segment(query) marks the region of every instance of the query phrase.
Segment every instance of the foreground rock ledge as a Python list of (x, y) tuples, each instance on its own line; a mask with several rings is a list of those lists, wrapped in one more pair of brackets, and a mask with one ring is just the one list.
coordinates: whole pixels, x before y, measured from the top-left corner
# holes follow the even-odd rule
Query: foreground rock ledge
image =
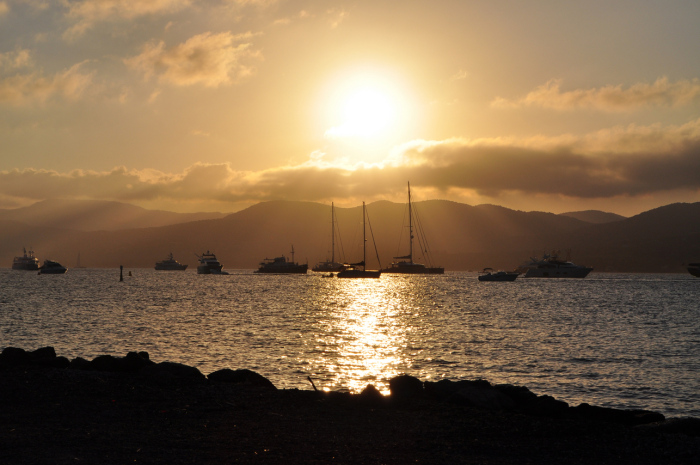
[(584, 404), (572, 407), (549, 396), (538, 396), (522, 386), (492, 385), (484, 380), (425, 382), (404, 374), (390, 380), (391, 395), (383, 396), (371, 385), (359, 394), (305, 390), (278, 390), (269, 380), (250, 370), (220, 370), (206, 376), (193, 367), (170, 362), (154, 363), (145, 352), (130, 352), (125, 357), (99, 356), (92, 360), (59, 358), (51, 346), (32, 351), (8, 347), (0, 355), (0, 464), (126, 463), (211, 464), (235, 463), (348, 464), (458, 464), (696, 464), (700, 453), (700, 419), (664, 419), (663, 415), (650, 411), (609, 409)]

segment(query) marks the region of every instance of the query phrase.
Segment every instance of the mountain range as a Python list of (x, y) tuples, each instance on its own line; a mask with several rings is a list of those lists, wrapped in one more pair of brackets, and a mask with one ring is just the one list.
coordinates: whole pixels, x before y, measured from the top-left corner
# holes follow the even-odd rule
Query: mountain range
[[(24, 247), (33, 249), (40, 261), (50, 257), (69, 267), (75, 266), (79, 253), (83, 267), (104, 267), (149, 268), (172, 252), (176, 259), (195, 268), (196, 256), (208, 250), (216, 254), (226, 269), (255, 269), (263, 259), (283, 255), (290, 257), (293, 247), (296, 261), (312, 264), (331, 256), (331, 207), (320, 203), (288, 201), (264, 202), (232, 214), (209, 213), (187, 214), (147, 210), (118, 202), (64, 201), (53, 200), (14, 210), (0, 210), (0, 267), (10, 267), (14, 256), (21, 254)], [(554, 251), (578, 264), (593, 266), (595, 271), (624, 272), (684, 272), (686, 263), (700, 261), (700, 203), (677, 203), (654, 209), (629, 218), (600, 211), (571, 212), (562, 214), (517, 211), (494, 205), (473, 206), (445, 200), (430, 200), (412, 203), (421, 221), (414, 225), (414, 236), (423, 231), (432, 254), (432, 264), (451, 270), (512, 269), (534, 257)], [(368, 267), (377, 268), (374, 243), (383, 267), (389, 265), (393, 257), (408, 254), (407, 205), (385, 201), (368, 204), (367, 245)], [(362, 256), (362, 211), (359, 207), (335, 209), (338, 236), (337, 248), (342, 250), (346, 261), (359, 261)], [(427, 262), (420, 252), (425, 247), (416, 239), (414, 243), (414, 260)]]

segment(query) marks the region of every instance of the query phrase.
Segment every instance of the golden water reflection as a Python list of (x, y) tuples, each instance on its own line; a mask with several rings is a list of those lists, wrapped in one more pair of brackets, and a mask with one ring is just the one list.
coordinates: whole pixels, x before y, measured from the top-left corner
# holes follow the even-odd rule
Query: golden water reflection
[(408, 348), (410, 335), (414, 328), (412, 322), (417, 316), (417, 310), (412, 302), (416, 291), (416, 282), (402, 277), (382, 276), (379, 280), (371, 279), (330, 280), (328, 292), (332, 297), (325, 305), (325, 315), (317, 329), (314, 352), (317, 356), (309, 363), (317, 368), (324, 390), (348, 390), (352, 392), (360, 392), (370, 383), (383, 393), (389, 393), (388, 380), (401, 373), (411, 364)]

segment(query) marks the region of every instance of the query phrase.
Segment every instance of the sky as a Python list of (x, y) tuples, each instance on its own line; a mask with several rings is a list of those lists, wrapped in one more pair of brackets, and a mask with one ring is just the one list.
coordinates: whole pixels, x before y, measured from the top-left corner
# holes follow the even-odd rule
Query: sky
[(207, 211), (234, 212), (262, 201), (286, 199), (350, 206), (378, 200), (405, 202), (407, 181), (416, 200), (442, 199), (475, 205), (487, 203), (525, 211), (567, 212), (593, 209), (629, 216), (673, 202), (700, 202), (700, 3), (696, 0), (528, 0), (353, 0), (0, 0), (0, 208), (18, 208), (50, 197), (114, 200), (151, 208), (184, 212)]

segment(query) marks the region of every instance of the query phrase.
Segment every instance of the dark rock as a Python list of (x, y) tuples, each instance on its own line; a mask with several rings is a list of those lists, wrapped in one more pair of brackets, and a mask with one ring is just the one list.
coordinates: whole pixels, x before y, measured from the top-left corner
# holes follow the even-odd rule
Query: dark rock
[(43, 347), (30, 352), (20, 348), (6, 347), (0, 355), (0, 366), (14, 367), (27, 366), (53, 368), (64, 368), (68, 366), (69, 362), (65, 357), (57, 357), (54, 347)]
[(425, 394), (423, 383), (419, 379), (409, 375), (404, 374), (395, 377), (389, 380), (389, 385), (391, 393), (392, 399), (397, 400), (405, 400), (423, 397)]
[(529, 402), (535, 402), (538, 396), (531, 391), (526, 387), (507, 384), (494, 385), (494, 389), (510, 397), (518, 406), (526, 404)]
[(146, 366), (154, 365), (154, 362), (150, 361), (147, 352), (129, 352), (126, 357), (117, 357), (109, 355), (104, 355), (96, 357), (90, 364), (90, 369), (97, 371), (118, 372), (136, 373)]
[(30, 363), (30, 356), (24, 349), (12, 347), (5, 347), (0, 355), (0, 365), (13, 366), (26, 365)]
[(373, 406), (377, 406), (382, 404), (387, 400), (373, 384), (369, 384), (356, 396), (359, 401), (364, 404)]
[(547, 395), (539, 396), (533, 401), (526, 403), (521, 410), (523, 412), (538, 416), (542, 416), (554, 418), (564, 418), (569, 413), (569, 406), (566, 402), (558, 400), (551, 396)]
[(432, 397), (441, 400), (467, 405), (472, 407), (493, 410), (511, 410), (515, 408), (516, 404), (514, 400), (500, 391), (494, 388), (491, 384), (484, 380), (480, 380), (470, 381), (466, 380), (454, 382), (447, 380), (442, 380), (436, 383), (425, 382), (425, 389)]
[(681, 434), (692, 437), (700, 437), (700, 419), (689, 417), (684, 418), (674, 418), (662, 421), (637, 426), (638, 429), (655, 431), (670, 434)]
[(90, 369), (96, 371), (119, 372), (125, 372), (125, 364), (123, 359), (109, 355), (101, 355), (93, 359), (90, 363)]
[(155, 364), (149, 365), (141, 369), (140, 373), (157, 381), (168, 383), (172, 382), (177, 383), (193, 383), (204, 382), (207, 378), (197, 368), (182, 364), (173, 362), (163, 362)]
[(56, 358), (56, 353), (54, 347), (44, 347), (35, 350), (31, 352), (29, 352), (29, 356), (31, 363), (39, 365), (51, 365)]
[(216, 383), (223, 383), (244, 384), (277, 390), (273, 383), (263, 376), (253, 371), (246, 369), (230, 370), (232, 369), (222, 369), (208, 375), (209, 381)]
[(83, 370), (87, 371), (92, 369), (91, 362), (81, 357), (76, 357), (75, 359), (71, 360), (68, 366), (69, 369)]
[(621, 424), (631, 426), (639, 425), (657, 422), (665, 420), (665, 417), (660, 413), (643, 410), (623, 410), (604, 407), (592, 406), (586, 403), (583, 403), (578, 406), (571, 409), (574, 417)]
[(154, 362), (150, 361), (148, 352), (130, 352), (126, 354), (125, 360), (126, 370), (130, 372), (137, 372), (143, 368), (147, 366), (154, 365)]

